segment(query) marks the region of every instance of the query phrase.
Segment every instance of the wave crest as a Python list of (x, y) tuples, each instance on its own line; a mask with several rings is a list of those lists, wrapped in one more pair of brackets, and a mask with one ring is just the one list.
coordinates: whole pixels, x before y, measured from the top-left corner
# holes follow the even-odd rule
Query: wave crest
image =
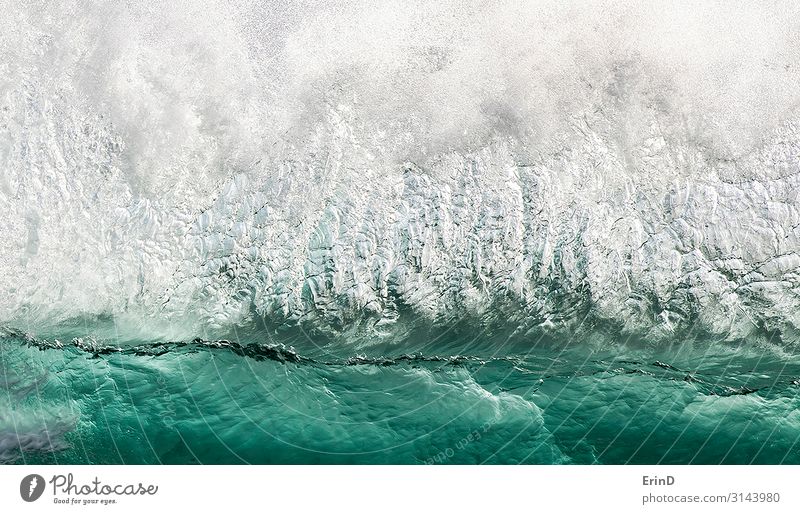
[(571, 332), (588, 323), (608, 323), (619, 331), (660, 339), (696, 329), (730, 339), (768, 332), (793, 341), (798, 325), (798, 130), (794, 120), (798, 69), (792, 25), (783, 11), (729, 15), (721, 5), (625, 8), (613, 2), (572, 9), (547, 3), (485, 10), (453, 3), (378, 8), (362, 2), (294, 8), (221, 1), (204, 5), (94, 2), (92, 14), (69, 3), (8, 8), (0, 43), (5, 68), (0, 81), (0, 204), (7, 216), (0, 224), (0, 322), (36, 331), (84, 317), (111, 317), (127, 332), (144, 332), (149, 338), (185, 338), (256, 324), (309, 326), (331, 335), (346, 330), (393, 337), (419, 321), (444, 325), (463, 320), (524, 334), (533, 330)]

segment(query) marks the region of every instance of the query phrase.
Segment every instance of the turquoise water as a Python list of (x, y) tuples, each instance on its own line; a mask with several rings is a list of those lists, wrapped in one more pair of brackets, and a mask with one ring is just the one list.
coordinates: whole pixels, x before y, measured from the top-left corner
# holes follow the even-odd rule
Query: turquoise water
[(796, 36), (800, 5), (680, 7), (628, 2), (573, 6), (563, 2), (222, 0), (203, 2), (64, 0), (60, 2), (5, 2), (0, 9), (0, 419), (0, 463), (799, 463), (800, 303), (800, 63)]
[(491, 338), (479, 333), (416, 334), (400, 345), (385, 345), (357, 353), (299, 334), (284, 336), (284, 343), (248, 341), (143, 342), (118, 346), (83, 338), (61, 343), (6, 331), (0, 343), (1, 397), (0, 456), (5, 463), (207, 463), (400, 463), (405, 464), (544, 463), (696, 463), (800, 463), (800, 359), (765, 345), (685, 341), (670, 347), (651, 347), (645, 342), (565, 344), (549, 340), (485, 343)]

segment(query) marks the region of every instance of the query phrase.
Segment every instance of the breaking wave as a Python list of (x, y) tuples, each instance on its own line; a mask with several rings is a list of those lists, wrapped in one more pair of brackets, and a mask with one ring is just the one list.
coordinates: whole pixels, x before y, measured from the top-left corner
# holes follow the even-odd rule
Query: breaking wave
[(598, 1), (570, 7), (554, 3), (415, 2), (376, 4), (361, 1), (296, 3), (239, 1), (225, 2), (37, 2), (3, 5), (0, 45), (0, 324), (45, 336), (74, 332), (119, 340), (182, 340), (229, 337), (233, 331), (300, 328), (343, 341), (399, 340), (422, 325), (444, 327), (463, 322), (511, 337), (603, 331), (657, 340), (670, 340), (693, 331), (729, 341), (755, 337), (794, 343), (800, 323), (799, 241), (798, 34), (794, 3), (770, 10), (741, 4), (687, 2), (669, 7)]
[(800, 3), (671, 2), (669, 6), (618, 2), (493, 1), (233, 0), (0, 2), (0, 392), (0, 463), (798, 463), (799, 426), (800, 193)]

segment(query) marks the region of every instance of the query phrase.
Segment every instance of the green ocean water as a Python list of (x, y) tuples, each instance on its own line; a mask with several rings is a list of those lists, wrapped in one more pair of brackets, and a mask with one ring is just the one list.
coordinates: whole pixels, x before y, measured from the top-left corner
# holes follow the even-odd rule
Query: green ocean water
[(200, 2), (65, 0), (58, 2), (7, 2), (0, 11), (0, 409), (0, 463), (161, 463), (638, 464), (800, 463), (800, 315), (800, 56), (797, 34), (800, 4), (664, 6), (650, 2), (597, 3), (448, 1), (422, 2), (219, 0)]
[(300, 336), (280, 343), (239, 340), (128, 343), (120, 346), (79, 337), (68, 342), (35, 338), (7, 330), (0, 341), (0, 457), (4, 463), (35, 464), (236, 464), (362, 463), (367, 464), (626, 464), (761, 464), (800, 463), (800, 359), (765, 344), (683, 341), (667, 347), (638, 342), (571, 342), (540, 339), (534, 345), (508, 341), (487, 343), (479, 333), (411, 335), (404, 345), (385, 345), (358, 352)]

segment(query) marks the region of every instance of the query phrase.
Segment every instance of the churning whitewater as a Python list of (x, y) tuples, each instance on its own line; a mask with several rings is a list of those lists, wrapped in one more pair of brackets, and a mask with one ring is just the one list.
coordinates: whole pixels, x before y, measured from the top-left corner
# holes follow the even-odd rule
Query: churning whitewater
[(689, 462), (797, 462), (800, 304), (800, 93), (800, 6), (678, 2), (670, 6), (613, 2), (415, 2), (224, 0), (208, 2), (0, 1), (0, 388), (0, 462)]

